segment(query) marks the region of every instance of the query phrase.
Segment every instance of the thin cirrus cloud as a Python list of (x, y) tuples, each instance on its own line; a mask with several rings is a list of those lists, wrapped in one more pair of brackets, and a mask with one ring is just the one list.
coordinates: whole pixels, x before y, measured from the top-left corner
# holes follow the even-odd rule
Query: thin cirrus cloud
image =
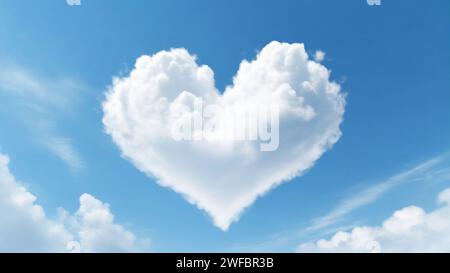
[(39, 75), (19, 66), (15, 65), (13, 66), (9, 66), (0, 70), (0, 89), (2, 92), (21, 99), (21, 102), (31, 107), (39, 108), (43, 111), (47, 108), (66, 108), (72, 104), (77, 98), (77, 91), (81, 88), (80, 83), (72, 79), (64, 78), (53, 79), (51, 80), (41, 75)]
[(83, 169), (85, 166), (79, 154), (75, 149), (70, 138), (53, 136), (50, 136), (43, 140), (43, 144), (53, 153), (59, 158), (72, 170), (77, 171)]
[(418, 181), (422, 181), (431, 177), (437, 180), (439, 176), (449, 176), (450, 170), (438, 168), (439, 164), (448, 160), (448, 155), (442, 155), (437, 157), (433, 158), (414, 167), (390, 177), (383, 181), (375, 184), (367, 188), (340, 202), (335, 208), (325, 215), (317, 218), (313, 220), (311, 225), (304, 229), (303, 232), (311, 232), (327, 228), (338, 223), (355, 210), (374, 202), (380, 197), (390, 190), (403, 184)]
[(385, 252), (389, 253), (398, 252), (450, 252), (450, 187), (440, 193), (437, 198), (438, 208), (432, 211), (427, 212), (422, 208), (415, 206), (409, 206), (394, 212), (392, 216), (386, 220), (379, 226), (360, 226), (353, 228), (350, 232), (338, 231), (330, 240), (322, 239), (314, 243), (309, 243), (303, 244), (298, 247), (298, 252)]
[[(207, 65), (198, 65), (194, 56), (184, 49), (175, 49), (159, 52), (152, 56), (143, 56), (137, 59), (135, 67), (127, 77), (115, 78), (103, 104), (104, 116), (103, 121), (106, 131), (121, 150), (123, 157), (131, 161), (139, 170), (156, 179), (158, 184), (172, 189), (183, 196), (186, 200), (208, 213), (219, 228), (227, 230), (232, 222), (237, 220), (244, 209), (248, 207), (259, 197), (282, 183), (302, 174), (314, 165), (317, 160), (338, 141), (342, 134), (340, 128), (345, 108), (345, 97), (338, 84), (330, 80), (330, 70), (311, 59), (306, 52), (303, 44), (292, 44), (272, 42), (265, 46), (253, 61), (243, 60), (232, 83), (222, 94), (215, 87), (213, 71)], [(170, 130), (174, 126), (172, 109), (188, 108), (187, 116), (202, 115), (190, 105), (199, 100), (226, 108), (236, 105), (249, 108), (254, 105), (268, 107), (272, 104), (279, 105), (279, 146), (275, 151), (261, 153), (259, 144), (251, 141), (176, 141), (171, 136)], [(223, 128), (228, 125), (219, 123), (218, 128)]]
[(57, 129), (57, 118), (73, 107), (77, 101), (78, 97), (77, 93), (84, 88), (78, 82), (71, 79), (62, 78), (54, 80), (50, 80), (18, 66), (13, 66), (0, 70), (0, 93), (5, 101), (9, 101), (21, 111), (11, 110), (12, 114), (19, 115), (21, 119), (35, 135), (35, 137), (41, 146), (45, 148), (61, 160), (73, 171), (79, 171), (85, 166), (81, 157), (75, 148), (71, 138), (60, 134)]
[(64, 209), (60, 209), (58, 219), (50, 219), (40, 205), (36, 204), (37, 197), (27, 190), (11, 173), (9, 169), (9, 157), (0, 154), (0, 252), (66, 252), (74, 249), (68, 248), (75, 243), (81, 248), (77, 250), (84, 252), (114, 252), (143, 251), (148, 248), (148, 239), (139, 239), (131, 232), (122, 226), (114, 222), (114, 216), (111, 212), (108, 205), (88, 194), (83, 194), (80, 198), (80, 207), (73, 215)]

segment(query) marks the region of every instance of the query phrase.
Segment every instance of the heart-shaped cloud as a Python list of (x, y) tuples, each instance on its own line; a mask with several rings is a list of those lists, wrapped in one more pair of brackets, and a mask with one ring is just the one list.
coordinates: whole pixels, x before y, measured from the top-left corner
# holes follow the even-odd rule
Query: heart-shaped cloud
[[(186, 199), (211, 215), (216, 226), (226, 231), (232, 222), (237, 220), (241, 212), (260, 196), (282, 183), (300, 175), (314, 164), (341, 136), (340, 126), (345, 108), (345, 97), (337, 83), (330, 81), (330, 72), (322, 65), (309, 59), (303, 44), (292, 44), (272, 42), (263, 48), (254, 61), (243, 61), (231, 85), (221, 94), (215, 87), (213, 71), (206, 65), (198, 66), (195, 56), (191, 55), (184, 49), (176, 49), (138, 58), (135, 67), (127, 77), (115, 78), (103, 104), (105, 129), (122, 151), (123, 156), (129, 160), (140, 170), (148, 175), (156, 178), (158, 183), (179, 193)], [(197, 126), (192, 133), (192, 140), (174, 138), (174, 128), (179, 128), (181, 120), (190, 122), (204, 113), (195, 106), (199, 102), (208, 105), (215, 105), (222, 109), (260, 109), (270, 109), (266, 133), (272, 133), (269, 138), (219, 138), (230, 128), (229, 119), (218, 119), (213, 127)], [(242, 114), (236, 118), (242, 121), (246, 116)], [(206, 138), (209, 132), (217, 138)]]

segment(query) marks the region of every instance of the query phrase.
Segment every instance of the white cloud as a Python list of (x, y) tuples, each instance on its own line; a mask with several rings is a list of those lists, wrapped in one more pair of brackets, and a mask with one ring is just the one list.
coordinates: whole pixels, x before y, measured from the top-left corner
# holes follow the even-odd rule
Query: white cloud
[[(291, 44), (272, 42), (262, 49), (254, 62), (243, 61), (231, 85), (221, 95), (214, 85), (213, 71), (206, 65), (198, 66), (196, 58), (183, 49), (175, 49), (160, 52), (152, 56), (143, 56), (138, 59), (134, 69), (128, 77), (114, 79), (103, 106), (105, 128), (122, 151), (123, 156), (132, 162), (138, 169), (152, 177), (156, 177), (159, 184), (168, 187), (181, 194), (190, 202), (209, 213), (218, 227), (226, 231), (232, 222), (237, 220), (241, 212), (260, 196), (282, 183), (300, 175), (308, 169), (329, 149), (337, 142), (341, 135), (339, 127), (343, 119), (345, 100), (338, 84), (330, 81), (330, 72), (323, 66), (309, 59), (303, 44)], [(174, 122), (171, 118), (173, 109), (182, 106), (189, 108), (198, 98), (207, 103), (228, 107), (237, 105), (249, 108), (254, 105), (268, 107), (275, 104), (280, 107), (279, 148), (273, 152), (261, 152), (256, 141), (174, 141), (170, 132)], [(194, 116), (200, 114), (192, 110), (187, 114)], [(227, 126), (219, 123), (219, 128)]]
[(422, 208), (415, 206), (407, 207), (397, 211), (380, 226), (374, 227), (366, 226), (360, 227), (356, 227), (350, 232), (339, 231), (329, 240), (321, 239), (315, 243), (303, 244), (298, 248), (299, 252), (403, 252), (450, 252), (450, 187), (439, 194), (437, 200), (440, 207), (428, 213)]
[(135, 251), (140, 251), (148, 247), (149, 241), (146, 239), (139, 240), (134, 234), (126, 229), (122, 226), (114, 223), (114, 215), (111, 213), (109, 204), (102, 203), (101, 201), (86, 193), (80, 196), (80, 207), (76, 213), (72, 215), (63, 209), (60, 209), (60, 218), (72, 232), (76, 235), (81, 245), (81, 250), (85, 252), (112, 252)]
[(45, 214), (43, 208), (35, 203), (36, 197), (19, 184), (12, 175), (8, 168), (9, 158), (0, 154), (0, 252), (9, 251), (17, 252), (26, 251), (57, 251), (64, 250), (67, 242), (73, 239), (73, 236), (65, 230), (64, 226), (48, 219)]
[(314, 58), (316, 62), (321, 62), (325, 59), (326, 53), (320, 50), (317, 50), (315, 53)]
[(109, 205), (105, 204), (88, 194), (83, 194), (80, 198), (80, 209), (73, 215), (62, 209), (60, 210), (62, 219), (53, 220), (46, 216), (43, 208), (36, 204), (36, 197), (17, 181), (9, 169), (9, 157), (0, 154), (0, 252), (65, 252), (69, 243), (78, 240), (81, 244), (81, 250), (88, 252), (107, 252), (114, 251), (119, 252), (143, 250), (147, 245), (147, 240), (139, 240), (129, 231), (114, 222), (114, 217), (109, 209)]

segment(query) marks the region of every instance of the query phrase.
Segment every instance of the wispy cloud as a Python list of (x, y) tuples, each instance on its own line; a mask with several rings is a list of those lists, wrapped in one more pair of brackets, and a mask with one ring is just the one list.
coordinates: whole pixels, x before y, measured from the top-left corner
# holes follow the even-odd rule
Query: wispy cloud
[(84, 168), (84, 164), (81, 158), (76, 150), (75, 150), (71, 139), (67, 138), (57, 137), (50, 137), (45, 142), (45, 146), (51, 151), (59, 158), (66, 163), (66, 165), (70, 167), (72, 171), (78, 171)]
[(403, 184), (423, 180), (429, 177), (433, 177), (438, 174), (442, 176), (444, 169), (440, 169), (436, 170), (434, 167), (441, 163), (445, 156), (439, 156), (405, 171), (390, 177), (383, 181), (375, 184), (365, 189), (342, 201), (332, 210), (327, 214), (313, 220), (311, 225), (304, 230), (307, 231), (313, 231), (326, 228), (338, 222), (352, 212), (362, 207), (374, 202), (384, 194), (390, 190)]
[(17, 66), (12, 66), (0, 70), (0, 93), (3, 99), (2, 103), (12, 103), (15, 105), (14, 110), (11, 114), (20, 115), (24, 123), (36, 134), (36, 138), (40, 144), (51, 152), (65, 163), (71, 170), (76, 171), (82, 169), (84, 165), (81, 157), (73, 145), (73, 140), (69, 137), (61, 135), (56, 128), (58, 127), (58, 118), (72, 109), (78, 98), (77, 93), (83, 89), (82, 85), (73, 79), (63, 78), (56, 78), (52, 79), (39, 75), (28, 70)]
[(21, 69), (9, 69), (0, 71), (0, 86), (1, 90), (2, 90), (14, 93), (15, 95), (19, 95), (23, 96), (30, 95), (36, 97), (42, 97), (46, 96), (47, 91), (45, 89), (40, 83), (36, 81), (25, 71)]
[(67, 78), (56, 77), (52, 79), (40, 75), (18, 66), (13, 66), (0, 70), (0, 92), (16, 98), (20, 98), (23, 103), (44, 106), (47, 108), (59, 109), (64, 108), (65, 110), (73, 104), (77, 97), (78, 90), (82, 89), (82, 85), (75, 80)]

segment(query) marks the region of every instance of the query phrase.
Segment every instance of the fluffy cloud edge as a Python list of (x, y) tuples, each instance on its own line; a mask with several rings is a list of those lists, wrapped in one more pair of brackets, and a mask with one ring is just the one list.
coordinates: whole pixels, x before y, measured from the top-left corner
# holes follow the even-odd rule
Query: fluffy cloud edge
[(330, 253), (339, 252), (347, 253), (351, 252), (362, 253), (377, 253), (381, 252), (390, 253), (407, 252), (411, 253), (424, 252), (450, 252), (450, 217), (450, 188), (447, 188), (438, 194), (437, 199), (438, 208), (427, 213), (423, 208), (416, 206), (409, 206), (396, 211), (379, 226), (357, 226), (348, 232), (344, 231), (340, 231), (336, 233), (329, 239), (321, 239), (316, 242), (301, 244), (296, 251), (301, 252), (321, 252)]
[(114, 221), (114, 216), (110, 210), (109, 205), (86, 193), (80, 196), (80, 208), (72, 214), (63, 209), (59, 209), (59, 219), (51, 219), (46, 215), (43, 207), (37, 204), (37, 197), (30, 192), (14, 177), (9, 168), (9, 157), (0, 153), (0, 252), (72, 252), (75, 244), (75, 251), (86, 252), (132, 252), (145, 251), (149, 245), (149, 239), (139, 239), (133, 233)]

